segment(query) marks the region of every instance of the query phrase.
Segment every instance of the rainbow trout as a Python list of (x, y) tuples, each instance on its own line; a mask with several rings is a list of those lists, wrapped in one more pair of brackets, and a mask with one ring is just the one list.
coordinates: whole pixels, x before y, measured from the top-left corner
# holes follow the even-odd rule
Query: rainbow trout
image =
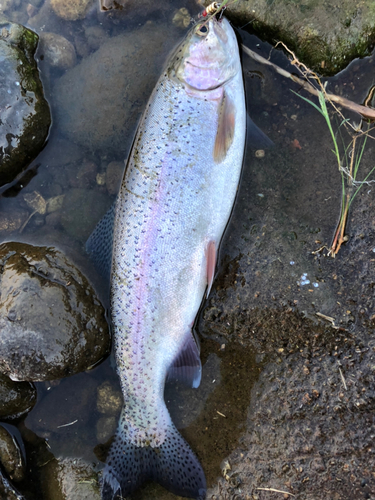
[(233, 206), (239, 182), (244, 150), (246, 117), (243, 82), (237, 40), (228, 20), (214, 18), (194, 26), (171, 57), (152, 94), (140, 123), (124, 176), (115, 209), (111, 281), (111, 313), (117, 368), (124, 399), (124, 404), (117, 432), (110, 449), (102, 479), (102, 499), (110, 500), (126, 497), (148, 479), (155, 480), (175, 494), (200, 499), (206, 496), (206, 481), (201, 465), (187, 443), (175, 428), (165, 404), (163, 394), (167, 377), (181, 380), (197, 388), (201, 377), (199, 350), (192, 332), (192, 327), (203, 298), (211, 286), (214, 274), (217, 250)]

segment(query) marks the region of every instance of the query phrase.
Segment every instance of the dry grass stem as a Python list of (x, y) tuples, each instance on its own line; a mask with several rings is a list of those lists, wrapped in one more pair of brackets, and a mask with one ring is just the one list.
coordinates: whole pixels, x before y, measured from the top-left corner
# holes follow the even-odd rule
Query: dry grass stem
[(295, 495), (289, 492), (276, 489), (272, 488), (265, 488), (257, 487), (256, 490), (259, 490), (268, 491), (280, 493), (288, 495), (292, 497), (295, 497)]

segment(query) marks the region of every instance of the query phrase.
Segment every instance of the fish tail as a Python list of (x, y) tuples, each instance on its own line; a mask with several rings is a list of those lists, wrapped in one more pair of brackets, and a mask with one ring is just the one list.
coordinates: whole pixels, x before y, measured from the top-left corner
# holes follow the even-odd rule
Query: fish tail
[(105, 467), (103, 471), (101, 488), (102, 492), (102, 500), (120, 500), (134, 492), (145, 480), (154, 480), (176, 495), (202, 500), (206, 497), (206, 482), (203, 470), (196, 456), (171, 421), (166, 431), (166, 436), (163, 444), (158, 447), (144, 446), (136, 446), (127, 437), (126, 430), (120, 426), (110, 449)]

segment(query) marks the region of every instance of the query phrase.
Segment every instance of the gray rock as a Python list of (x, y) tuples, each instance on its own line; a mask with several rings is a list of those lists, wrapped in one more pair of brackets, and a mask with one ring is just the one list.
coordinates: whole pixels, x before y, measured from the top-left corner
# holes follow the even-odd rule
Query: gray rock
[(35, 386), (28, 382), (14, 382), (4, 375), (0, 375), (0, 418), (13, 419), (20, 417), (31, 410), (36, 402), (37, 396)]
[(44, 98), (42, 85), (40, 81), (34, 55), (39, 37), (33, 32), (17, 24), (7, 22), (4, 18), (0, 18), (0, 107), (1, 111), (0, 120), (0, 186), (12, 181), (37, 156), (44, 144), (48, 133), (51, 120), (48, 103)]
[(75, 266), (60, 252), (54, 248), (36, 247), (20, 243), (6, 243), (0, 246), (1, 275), (0, 324), (1, 339), (0, 350), (0, 371), (14, 380), (24, 380), (35, 381), (55, 379), (83, 371), (98, 362), (109, 352), (110, 340), (104, 310), (87, 280)]

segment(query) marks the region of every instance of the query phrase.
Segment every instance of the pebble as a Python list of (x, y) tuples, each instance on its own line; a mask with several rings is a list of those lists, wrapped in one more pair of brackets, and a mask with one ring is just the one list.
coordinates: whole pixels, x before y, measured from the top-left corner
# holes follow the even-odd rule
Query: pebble
[(108, 164), (106, 171), (106, 182), (107, 190), (109, 195), (116, 195), (119, 191), (124, 170), (124, 162), (113, 161)]
[(191, 16), (186, 8), (183, 7), (176, 11), (172, 19), (172, 23), (177, 26), (185, 29), (189, 27), (191, 20)]
[(65, 20), (72, 21), (85, 18), (86, 15), (90, 7), (94, 3), (93, 0), (51, 0), (50, 4), (55, 13), (61, 18)]
[(40, 43), (39, 54), (44, 56), (44, 61), (51, 66), (57, 68), (64, 70), (74, 67), (77, 61), (75, 48), (72, 43), (62, 36), (54, 33), (40, 32)]
[(27, 220), (29, 215), (26, 210), (18, 209), (13, 209), (9, 213), (5, 212), (0, 212), (0, 234), (3, 236), (7, 235), (20, 229)]
[(121, 409), (123, 402), (122, 394), (119, 390), (114, 388), (107, 380), (97, 388), (97, 409), (99, 413), (107, 415), (113, 415), (117, 416)]

